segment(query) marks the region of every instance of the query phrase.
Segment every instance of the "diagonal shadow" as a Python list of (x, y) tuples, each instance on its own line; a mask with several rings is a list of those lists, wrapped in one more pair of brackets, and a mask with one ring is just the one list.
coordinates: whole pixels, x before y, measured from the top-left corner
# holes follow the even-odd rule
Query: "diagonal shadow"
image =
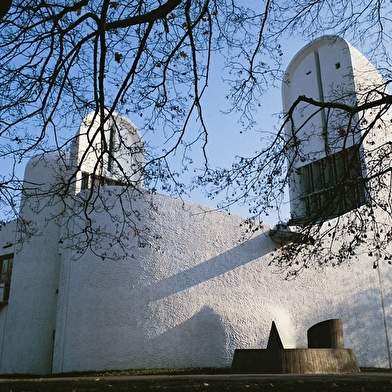
[(150, 290), (153, 298), (157, 300), (185, 290), (226, 273), (266, 255), (276, 249), (276, 244), (271, 240), (266, 232), (250, 239), (218, 255), (180, 272), (156, 282), (144, 286)]

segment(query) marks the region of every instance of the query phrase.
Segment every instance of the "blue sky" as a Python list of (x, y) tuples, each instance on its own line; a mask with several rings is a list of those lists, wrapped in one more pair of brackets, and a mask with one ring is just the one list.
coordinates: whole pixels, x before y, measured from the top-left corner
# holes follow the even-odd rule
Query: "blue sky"
[[(264, 145), (262, 139), (275, 132), (277, 128), (281, 125), (278, 117), (282, 110), (280, 81), (276, 82), (276, 87), (271, 87), (259, 100), (260, 107), (255, 115), (258, 124), (251, 130), (244, 132), (242, 126), (239, 122), (240, 114), (236, 113), (225, 114), (229, 106), (226, 97), (229, 87), (222, 82), (222, 64), (213, 61), (213, 66), (208, 89), (204, 97), (203, 105), (207, 125), (209, 129), (209, 137), (207, 150), (210, 167), (230, 167), (236, 156), (250, 157)], [(293, 57), (307, 42), (303, 40), (298, 39), (282, 42), (282, 61), (285, 70)], [(189, 200), (197, 203), (215, 208), (220, 201), (224, 199), (224, 193), (213, 200), (206, 198), (202, 189), (197, 189), (191, 193)], [(280, 221), (289, 219), (289, 208), (287, 199), (281, 209), (272, 213), (263, 219), (267, 223), (274, 225)], [(231, 213), (246, 217), (249, 213), (247, 204), (233, 206), (229, 209)], [(197, 157), (202, 155), (195, 147), (193, 159), (197, 163)], [(194, 173), (192, 169), (183, 177), (188, 178)], [(130, 119), (137, 125), (137, 120)], [(151, 135), (146, 135), (147, 142)]]
[[(280, 82), (277, 82), (277, 87), (271, 87), (266, 94), (259, 98), (260, 107), (255, 115), (258, 125), (252, 130), (242, 132), (243, 128), (239, 122), (240, 114), (235, 112), (228, 114), (222, 113), (228, 110), (230, 105), (225, 97), (229, 91), (228, 85), (222, 82), (222, 75), (223, 61), (217, 56), (213, 56), (212, 67), (208, 88), (203, 99), (203, 108), (207, 125), (209, 129), (209, 138), (207, 148), (209, 163), (211, 168), (220, 167), (230, 167), (236, 156), (251, 156), (262, 147), (262, 138), (280, 126), (278, 116), (282, 109), (281, 99)], [(288, 42), (282, 43), (283, 56), (282, 57), (284, 70), (297, 51), (301, 49), (306, 42), (299, 40), (293, 45)], [(138, 116), (129, 116), (130, 120), (138, 126), (146, 141), (159, 148), (165, 148), (164, 139), (159, 140), (162, 136), (148, 132), (144, 133)], [(197, 203), (215, 208), (218, 202), (222, 200), (224, 196), (211, 200), (205, 197), (202, 189), (197, 189), (190, 194), (189, 200)], [(201, 151), (195, 146), (192, 152), (192, 157), (195, 163), (184, 176), (184, 181), (188, 180), (195, 174), (193, 169), (202, 168), (202, 162), (197, 159), (201, 157)], [(287, 202), (282, 209), (282, 215), (272, 214), (264, 220), (268, 223), (274, 224), (281, 219), (286, 220), (289, 215)], [(248, 205), (231, 207), (231, 213), (246, 217), (248, 213)], [(1, 161), (1, 170), (2, 174), (12, 171), (13, 162), (9, 159)], [(16, 166), (16, 173), (19, 178), (23, 178), (25, 161)], [(198, 127), (194, 119), (194, 128)]]
[[(223, 65), (217, 57), (213, 55), (212, 70), (209, 81), (209, 87), (204, 96), (203, 101), (205, 118), (209, 131), (209, 138), (207, 150), (210, 167), (230, 167), (236, 156), (250, 157), (263, 146), (262, 138), (276, 130), (280, 125), (278, 116), (282, 110), (280, 82), (276, 83), (277, 87), (271, 87), (259, 100), (260, 107), (255, 115), (258, 125), (252, 130), (242, 133), (242, 127), (239, 121), (240, 113), (222, 114), (229, 106), (225, 97), (229, 91), (227, 86), (222, 81), (222, 71)], [(292, 37), (281, 41), (282, 53), (282, 68), (286, 69), (289, 63), (298, 51), (310, 41)], [(270, 224), (274, 224), (281, 220), (287, 220), (289, 216), (289, 208), (287, 199), (282, 205), (280, 210), (265, 217), (264, 221)], [(215, 207), (220, 200), (224, 198), (224, 194), (214, 200), (210, 200), (203, 195), (203, 190), (194, 190), (190, 196), (190, 200), (206, 206)], [(194, 174), (193, 170), (201, 167), (201, 161), (197, 162), (202, 153), (195, 146), (193, 153), (194, 166), (184, 175), (184, 180), (188, 179)], [(248, 213), (248, 205), (238, 205), (230, 208), (232, 213), (246, 217)], [(162, 145), (165, 140), (159, 140), (156, 134), (146, 133), (144, 137), (146, 141), (157, 146)], [(8, 162), (1, 162), (1, 169), (3, 173), (11, 170)], [(137, 126), (141, 127), (141, 121), (136, 117), (129, 116), (130, 120)], [(17, 169), (18, 176), (23, 177), (24, 165), (23, 162)], [(194, 122), (195, 128), (199, 126)], [(364, 49), (357, 46), (359, 50)], [(140, 131), (144, 133), (142, 127)]]

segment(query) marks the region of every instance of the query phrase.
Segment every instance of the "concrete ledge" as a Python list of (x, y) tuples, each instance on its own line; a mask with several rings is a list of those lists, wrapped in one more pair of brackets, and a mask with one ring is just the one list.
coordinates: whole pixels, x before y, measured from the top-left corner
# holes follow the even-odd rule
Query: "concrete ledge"
[(300, 348), (298, 349), (236, 349), (234, 355), (232, 366), (232, 372), (236, 374), (334, 374), (355, 373), (360, 372), (354, 353), (352, 349), (327, 349), (323, 348), (317, 349)]

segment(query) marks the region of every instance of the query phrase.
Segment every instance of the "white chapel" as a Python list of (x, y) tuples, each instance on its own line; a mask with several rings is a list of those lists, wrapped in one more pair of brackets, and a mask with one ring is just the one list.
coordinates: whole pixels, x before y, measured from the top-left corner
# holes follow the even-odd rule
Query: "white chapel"
[[(285, 348), (306, 347), (306, 330), (320, 321), (338, 317), (343, 321), (345, 346), (353, 349), (360, 366), (391, 367), (392, 311), (392, 267), (382, 262), (373, 270), (365, 242), (356, 260), (339, 266), (309, 269), (290, 282), (269, 263), (282, 248), (270, 236), (271, 227), (266, 225), (251, 238), (243, 240), (243, 218), (145, 190), (143, 180), (144, 145), (140, 134), (132, 122), (119, 114), (112, 113), (104, 130), (97, 130), (97, 114), (91, 114), (83, 120), (70, 152), (39, 155), (31, 159), (26, 167), (24, 196), (18, 220), (2, 224), (0, 232), (0, 374), (39, 374), (148, 368), (229, 367), (236, 348), (264, 348), (267, 344), (271, 322), (275, 322)], [(342, 38), (328, 36), (315, 40), (300, 51), (289, 65), (283, 85), (283, 110), (291, 115), (286, 125), (287, 143), (294, 145), (289, 156), (291, 213), (290, 225), (309, 225), (348, 217), (365, 206), (372, 188), (362, 180), (374, 168), (366, 151), (382, 149), (391, 139), (389, 112), (376, 120), (367, 112), (367, 122), (378, 121), (370, 147), (361, 143), (363, 118), (346, 116), (341, 110), (320, 108), (298, 99), (302, 96), (321, 102), (332, 101), (337, 93), (336, 102), (353, 105), (371, 98), (367, 92), (382, 84), (381, 76), (365, 57)], [(103, 141), (112, 153), (98, 163), (99, 149)], [(391, 226), (390, 218), (379, 211), (379, 225)], [(389, 197), (391, 189), (378, 192), (377, 198)], [(134, 187), (124, 188), (123, 179), (133, 180)]]

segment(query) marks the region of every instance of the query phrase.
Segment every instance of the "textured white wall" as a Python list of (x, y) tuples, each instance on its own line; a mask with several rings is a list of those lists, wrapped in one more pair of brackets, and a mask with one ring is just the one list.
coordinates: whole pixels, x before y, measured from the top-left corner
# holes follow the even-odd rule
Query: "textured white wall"
[[(57, 202), (49, 190), (54, 182), (58, 181), (59, 159), (55, 156), (49, 155), (45, 157), (36, 157), (30, 160), (25, 170), (25, 193), (29, 193), (31, 197), (25, 198), (20, 213), (26, 224), (31, 223), (28, 227), (21, 229), (16, 239), (23, 241), (16, 244), (9, 301), (0, 313), (5, 313), (3, 328), (0, 372), (5, 374), (20, 373), (44, 374), (50, 372), (52, 355), (53, 339), (53, 333), (55, 326), (59, 265), (58, 243), (60, 230), (57, 219), (52, 218), (60, 212), (61, 204)], [(28, 236), (28, 232), (34, 232), (33, 236)]]
[[(0, 255), (3, 256), (13, 253), (16, 239), (16, 221), (7, 223), (6, 226), (2, 224), (0, 230)], [(5, 335), (5, 329), (7, 317), (8, 309), (8, 305), (7, 305), (0, 309), (0, 336), (2, 337), (0, 340), (0, 371), (2, 370), (3, 356), (4, 351)]]
[[(384, 82), (379, 72), (364, 55), (342, 38), (334, 36), (326, 36), (315, 40), (301, 49), (291, 62), (287, 69), (282, 89), (283, 110), (287, 113), (296, 99), (300, 96), (304, 95), (317, 101), (340, 102), (350, 105), (360, 104), (371, 99), (377, 99), (382, 96), (375, 92), (370, 96), (366, 94), (377, 89), (381, 91), (385, 90)], [(293, 118), (298, 138), (304, 142), (302, 146), (304, 154), (309, 154), (308, 161), (301, 164), (298, 162), (299, 166), (305, 164), (314, 159), (319, 159), (325, 155), (322, 134), (322, 118), (319, 108), (311, 106), (305, 103), (301, 103), (294, 112)], [(338, 135), (339, 127), (346, 127), (348, 123), (347, 115), (345, 123), (342, 113), (335, 109), (329, 111), (328, 134), (331, 149), (341, 150), (344, 142), (346, 147), (352, 144), (350, 137), (346, 140)], [(387, 140), (388, 134), (385, 129), (381, 132), (378, 126), (374, 127), (376, 145)], [(369, 122), (374, 118), (377, 111), (366, 111), (366, 118)], [(389, 122), (391, 114), (387, 112), (382, 114), (384, 122)], [(317, 76), (317, 67), (316, 54), (320, 69), (320, 81)], [(351, 126), (361, 126), (352, 121)], [(287, 127), (288, 134), (291, 134), (291, 128)], [(324, 96), (320, 96), (320, 85)], [(382, 125), (381, 120), (377, 125)]]
[[(134, 235), (133, 228), (122, 232), (128, 246), (125, 251), (114, 243), (109, 246), (109, 238), (101, 241), (83, 254), (78, 253), (77, 238), (70, 238), (59, 247), (59, 237), (64, 236), (49, 219), (50, 209), (43, 215), (25, 211), (26, 215), (41, 223), (42, 234), (28, 241), (16, 255), (9, 304), (0, 311), (0, 327), (3, 332), (1, 373), (50, 373), (51, 367), (52, 330), (56, 329), (53, 365), (53, 372), (156, 367), (229, 366), (235, 348), (262, 348), (266, 346), (272, 320), (276, 322), (285, 347), (306, 347), (306, 332), (309, 327), (322, 320), (339, 317), (343, 319), (346, 347), (354, 349), (360, 365), (375, 366), (389, 366), (385, 323), (390, 337), (392, 311), (391, 270), (381, 264), (380, 270), (373, 270), (365, 248), (360, 261), (336, 268), (328, 267), (318, 270), (307, 270), (295, 280), (289, 282), (272, 266), (268, 265), (276, 245), (268, 237), (268, 227), (245, 242), (240, 241), (243, 233), (242, 218), (164, 196), (144, 194), (144, 199), (123, 196), (123, 206), (139, 212), (140, 224), (149, 230), (153, 248)], [(97, 206), (94, 224), (115, 234), (119, 223), (107, 217)], [(102, 197), (113, 213), (122, 216), (115, 188), (107, 188)], [(75, 217), (75, 227), (81, 226), (82, 218)], [(105, 260), (97, 256), (99, 252), (105, 252)], [(39, 170), (42, 180), (45, 167)]]
[[(378, 272), (365, 260), (354, 265), (304, 272), (298, 279), (289, 282), (272, 267), (268, 266), (275, 244), (267, 237), (268, 228), (244, 243), (238, 242), (242, 234), (242, 219), (168, 197), (157, 195), (139, 203), (144, 222), (150, 227), (157, 249), (137, 247), (137, 239), (133, 237), (133, 250), (123, 259), (101, 260), (88, 251), (81, 257), (69, 248), (63, 252), (55, 349), (54, 372), (155, 367), (229, 366), (235, 348), (262, 348), (266, 346), (272, 320), (276, 322), (285, 347), (306, 347), (306, 331), (310, 326), (325, 319), (339, 317), (343, 319), (347, 347), (354, 348), (361, 365), (388, 366), (387, 351)], [(96, 215), (96, 224), (108, 223), (107, 217)], [(381, 274), (387, 283), (391, 280), (390, 272), (382, 270)], [(158, 211), (146, 215), (152, 201)], [(120, 206), (115, 204), (111, 214)], [(114, 247), (112, 252), (121, 253)], [(384, 301), (391, 302), (385, 295)]]

